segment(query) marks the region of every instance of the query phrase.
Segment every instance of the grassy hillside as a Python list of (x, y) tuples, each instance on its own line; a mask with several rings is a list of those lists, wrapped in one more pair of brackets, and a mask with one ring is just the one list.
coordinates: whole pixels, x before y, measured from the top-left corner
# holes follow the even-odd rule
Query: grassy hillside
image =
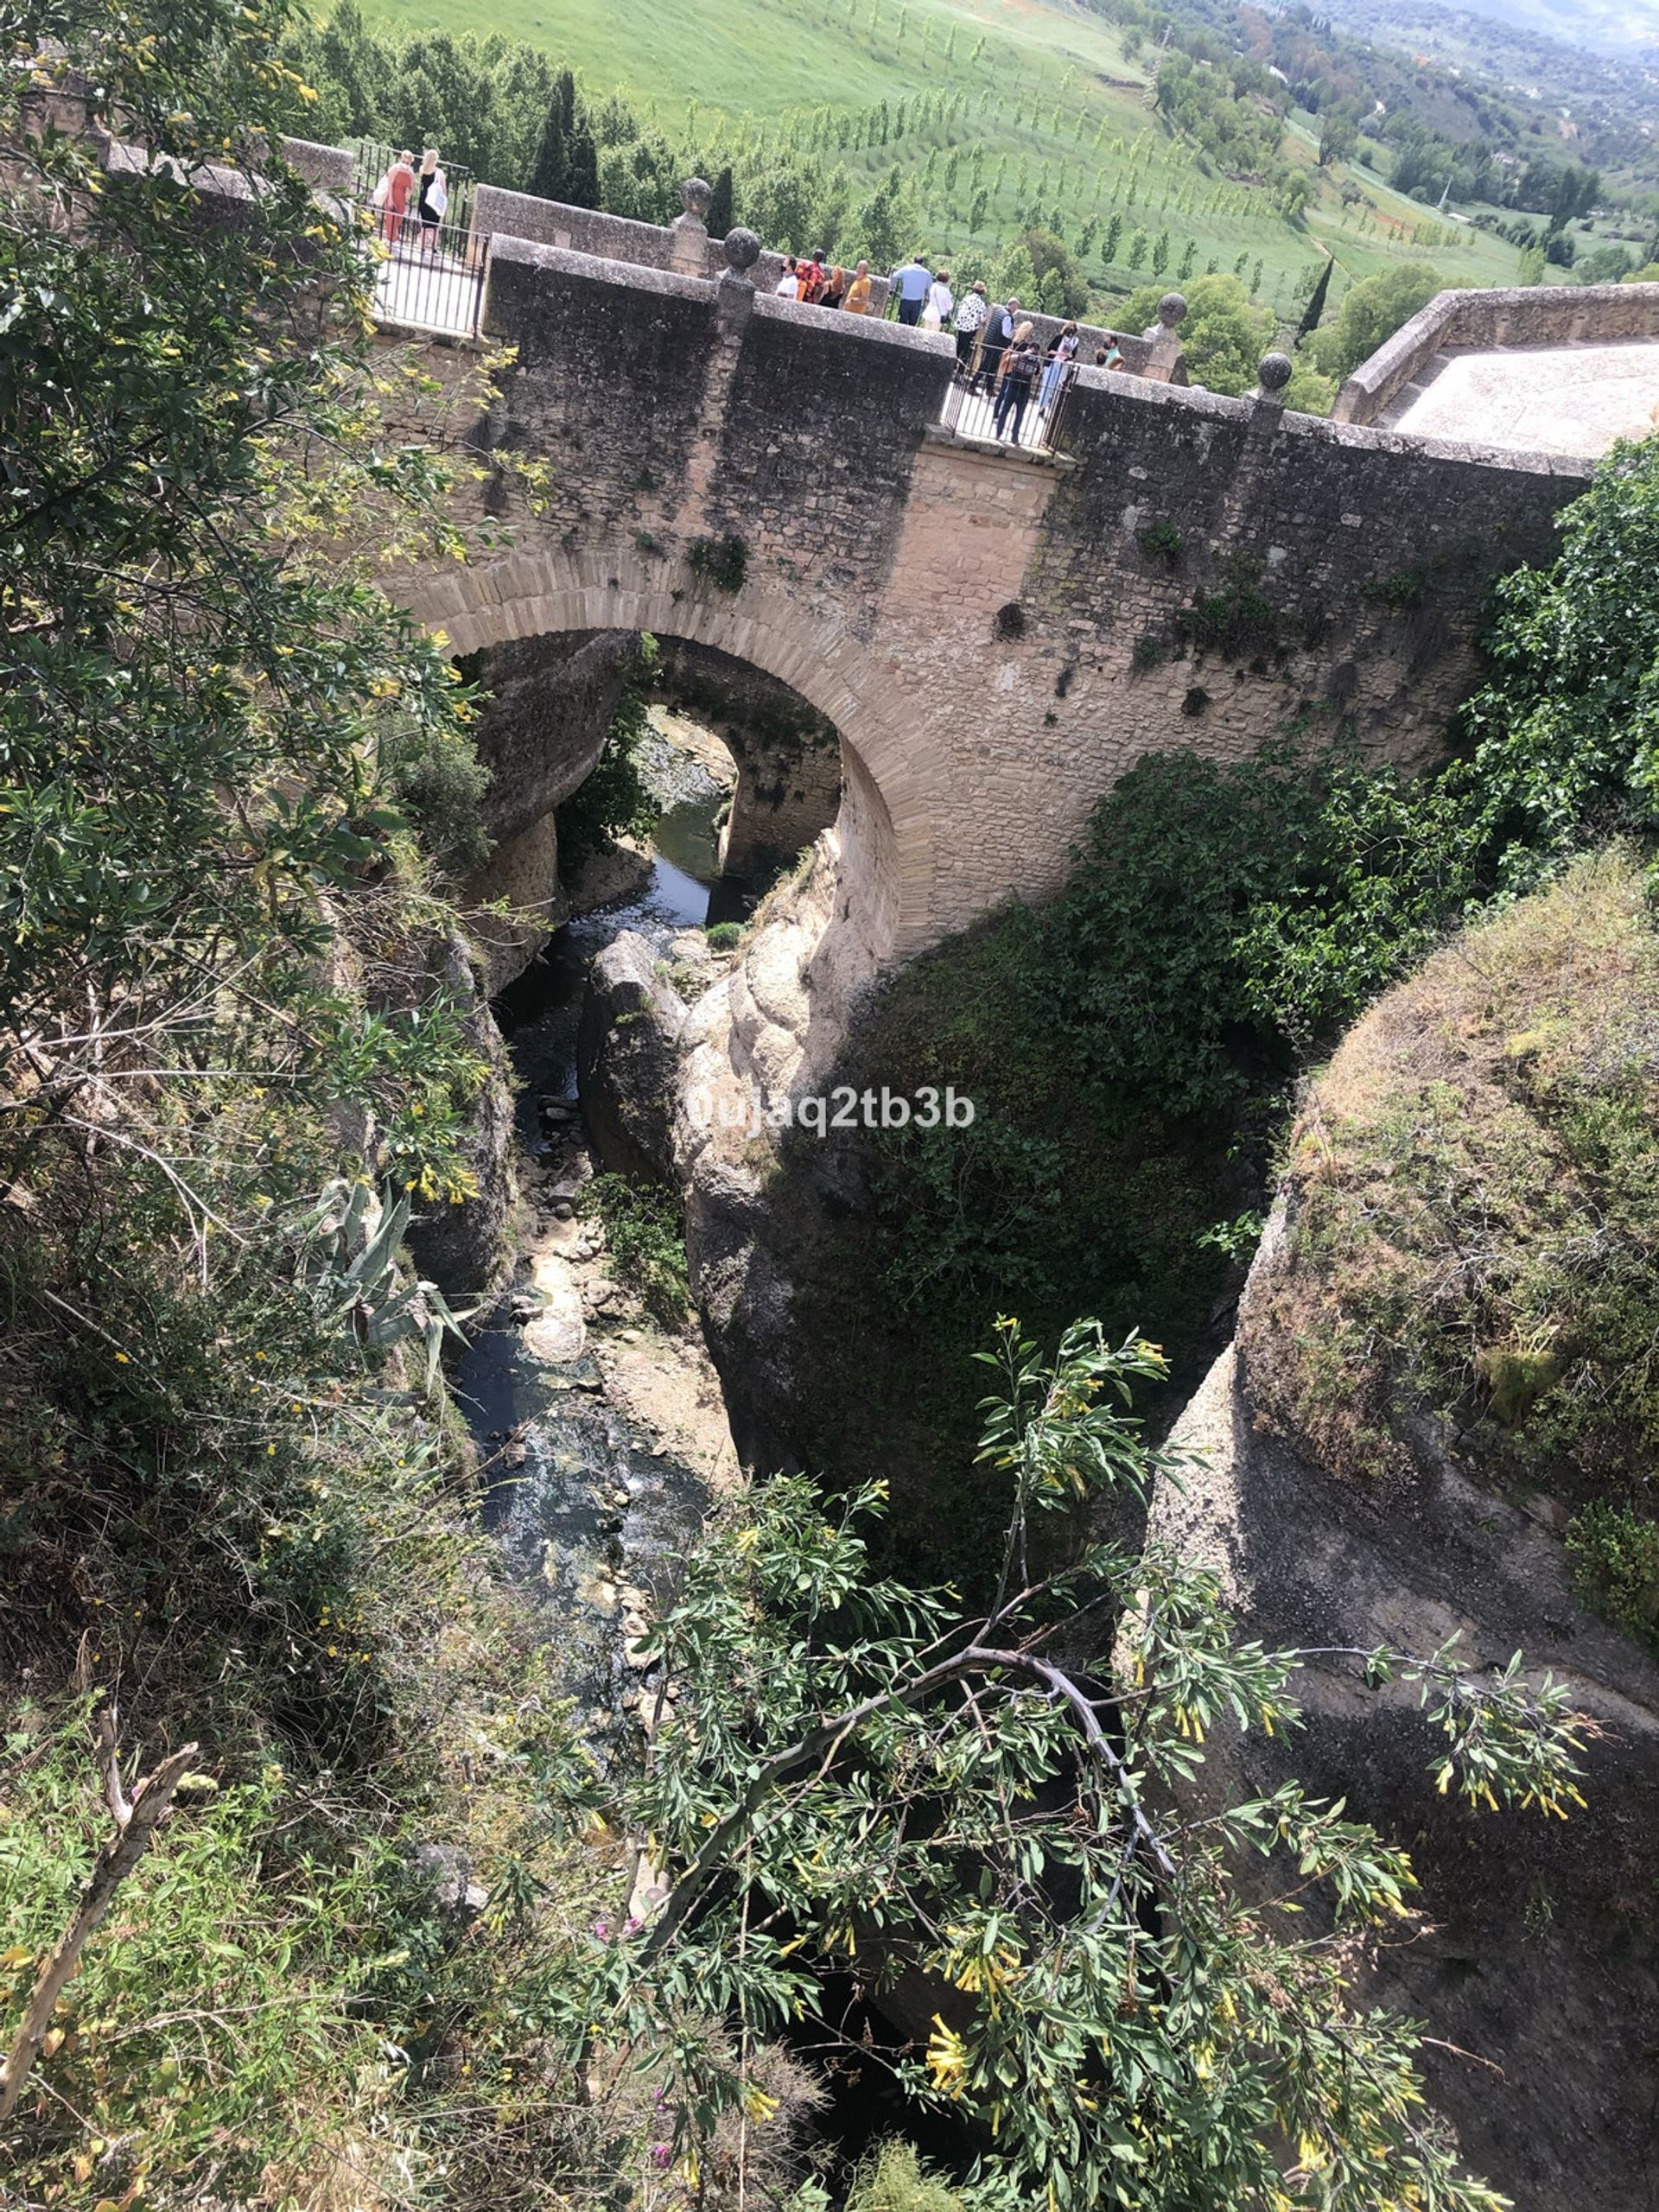
[[(1329, 249), (1339, 262), (1334, 292), (1394, 260), (1431, 255), (1450, 281), (1481, 284), (1516, 281), (1520, 256), (1505, 242), (1442, 221), (1358, 171), (1345, 204), (1346, 170), (1316, 167), (1316, 140), (1305, 118), (1292, 118), (1283, 150), (1311, 179), (1313, 194), (1300, 223), (1286, 220), (1274, 192), (1228, 179), (1153, 110), (1150, 76), (1156, 50), (1095, 14), (1052, 0), (721, 0), (718, 9), (687, 10), (676, 0), (641, 0), (627, 11), (582, 0), (556, 14), (543, 0), (370, 0), (371, 20), (391, 29), (494, 33), (543, 46), (575, 69), (591, 95), (620, 92), (675, 146), (791, 150), (844, 165), (861, 195), (896, 166), (915, 183), (932, 255), (991, 257), (1036, 214), (1080, 253), (1090, 283), (1106, 300), (1139, 283), (1236, 270), (1266, 303), (1294, 315)], [(891, 124), (879, 133), (846, 131), (843, 119), (887, 104)], [(914, 128), (905, 109), (925, 93), (931, 113), (951, 103), (952, 118)], [(1113, 216), (1120, 219), (1115, 254), (1105, 259)]]

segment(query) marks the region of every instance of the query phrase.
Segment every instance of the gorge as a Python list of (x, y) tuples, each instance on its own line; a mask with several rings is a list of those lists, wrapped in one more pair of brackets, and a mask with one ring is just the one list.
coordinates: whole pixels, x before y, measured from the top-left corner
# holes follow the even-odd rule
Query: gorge
[[(1651, 2196), (1654, 1193), (1651, 690), (1659, 462), (1649, 443), (1589, 463), (1456, 448), (1287, 411), (1274, 354), (1248, 401), (1182, 385), (1177, 295), (1122, 372), (1080, 372), (1042, 448), (995, 449), (951, 424), (949, 346), (903, 326), (849, 327), (754, 289), (758, 241), (604, 221), (588, 252), (551, 202), (441, 273), (477, 296), (479, 334), (390, 327), (384, 260), (339, 188), (337, 150), (281, 140), (298, 97), (256, 14), (209, 3), (142, 28), (112, 10), (17, 71), (3, 143), (5, 454), (0, 1287), (2, 2187), (20, 2207), (345, 2212), (634, 2203), (644, 2212), (970, 2212), (1493, 2207), (1640, 2206)], [(841, 1091), (973, 1108), (829, 1125), (800, 1107)]]

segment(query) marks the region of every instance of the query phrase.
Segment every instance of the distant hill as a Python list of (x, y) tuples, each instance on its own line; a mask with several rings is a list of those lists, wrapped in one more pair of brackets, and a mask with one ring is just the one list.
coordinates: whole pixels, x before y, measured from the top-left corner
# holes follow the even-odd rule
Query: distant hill
[(1583, 99), (1592, 92), (1640, 98), (1643, 86), (1625, 74), (1632, 60), (1648, 63), (1659, 76), (1659, 0), (1478, 0), (1478, 5), (1462, 8), (1438, 5), (1436, 0), (1328, 0), (1328, 14), (1340, 26), (1464, 67), (1475, 66), (1507, 81), (1536, 80), (1544, 92)]

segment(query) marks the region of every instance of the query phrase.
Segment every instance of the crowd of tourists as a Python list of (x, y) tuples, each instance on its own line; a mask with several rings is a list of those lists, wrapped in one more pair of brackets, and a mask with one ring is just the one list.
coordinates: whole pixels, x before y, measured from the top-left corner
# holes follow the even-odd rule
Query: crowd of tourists
[[(992, 398), (994, 435), (1018, 444), (1033, 395), (1040, 417), (1051, 416), (1082, 343), (1077, 323), (1069, 320), (1045, 345), (1017, 297), (993, 303), (982, 279), (959, 296), (953, 292), (949, 269), (931, 267), (919, 255), (893, 270), (887, 283), (887, 302), (901, 324), (955, 337), (957, 375), (971, 393)], [(779, 296), (828, 308), (868, 315), (874, 311), (868, 263), (861, 260), (850, 274), (817, 251), (809, 257), (788, 257), (775, 289)], [(1115, 334), (1106, 333), (1107, 343), (1094, 351), (1094, 365), (1115, 370), (1126, 366)]]
[[(994, 400), (994, 435), (1017, 444), (1034, 392), (1039, 417), (1050, 416), (1082, 342), (1077, 321), (1069, 321), (1045, 346), (1016, 297), (993, 303), (982, 279), (957, 296), (946, 268), (932, 269), (919, 254), (891, 272), (886, 297), (899, 324), (954, 336), (957, 376), (971, 393)], [(428, 148), (416, 170), (411, 150), (399, 151), (372, 195), (378, 227), (389, 248), (397, 252), (406, 232), (413, 231), (417, 251), (435, 249), (449, 198), (437, 149)], [(788, 256), (774, 290), (781, 297), (849, 315), (875, 315), (874, 284), (868, 261), (860, 259), (850, 270), (817, 251), (809, 256)], [(1109, 369), (1126, 366), (1115, 336), (1107, 332), (1107, 344), (1095, 350), (1094, 365)]]

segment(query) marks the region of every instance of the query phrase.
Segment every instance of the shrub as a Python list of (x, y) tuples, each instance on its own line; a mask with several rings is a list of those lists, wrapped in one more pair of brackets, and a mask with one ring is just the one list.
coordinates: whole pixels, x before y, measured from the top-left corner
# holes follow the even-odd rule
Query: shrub
[(391, 796), (417, 829), (427, 849), (448, 876), (461, 879), (477, 871), (488, 858), (493, 846), (480, 816), (480, 806), (491, 781), (490, 772), (479, 759), (469, 736), (461, 730), (410, 721), (391, 729), (383, 736), (381, 758)]
[(593, 1178), (583, 1188), (579, 1202), (582, 1212), (601, 1221), (617, 1275), (638, 1294), (648, 1310), (666, 1326), (677, 1326), (684, 1320), (690, 1302), (683, 1232), (676, 1205), (668, 1193), (652, 1185), (635, 1184), (613, 1173)]
[(624, 836), (645, 840), (654, 831), (661, 810), (640, 766), (639, 752), (649, 725), (644, 685), (655, 660), (655, 640), (645, 639), (639, 672), (624, 690), (614, 714), (600, 760), (587, 780), (557, 809), (556, 825), (560, 874), (568, 881), (587, 860)]
[(1581, 1597), (1611, 1622), (1634, 1634), (1653, 1640), (1659, 1630), (1659, 1523), (1626, 1507), (1591, 1502), (1572, 1519), (1565, 1540), (1574, 1563), (1574, 1581)]
[(846, 2201), (846, 2212), (965, 2212), (964, 2201), (945, 2181), (924, 2164), (912, 2145), (892, 2138), (880, 2145), (858, 2168)]
[(746, 925), (737, 922), (728, 921), (709, 925), (705, 930), (705, 938), (711, 950), (723, 952), (734, 950), (742, 941)]
[(1411, 261), (1364, 278), (1344, 295), (1335, 318), (1308, 341), (1308, 349), (1321, 373), (1340, 383), (1414, 315), (1441, 289), (1441, 277), (1430, 264)]
[(719, 590), (734, 594), (741, 588), (747, 577), (747, 550), (743, 539), (734, 533), (716, 538), (699, 537), (691, 542), (686, 555), (687, 564), (695, 575), (711, 582)]
[(1185, 545), (1181, 533), (1166, 519), (1160, 518), (1142, 526), (1137, 533), (1137, 543), (1144, 557), (1150, 561), (1161, 561), (1172, 569), (1179, 564), (1184, 554)]

